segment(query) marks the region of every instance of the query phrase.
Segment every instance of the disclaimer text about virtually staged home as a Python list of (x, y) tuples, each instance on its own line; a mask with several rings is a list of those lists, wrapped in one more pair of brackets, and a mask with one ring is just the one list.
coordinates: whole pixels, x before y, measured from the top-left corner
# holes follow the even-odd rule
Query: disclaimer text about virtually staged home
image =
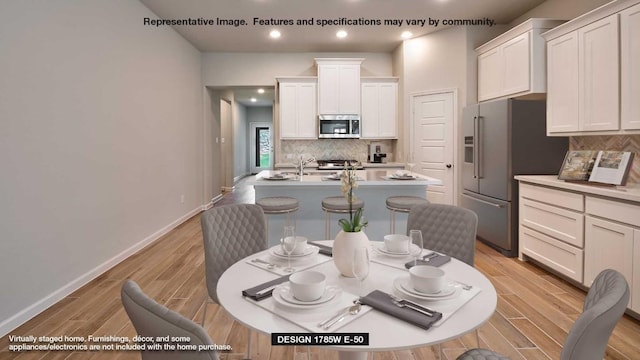
[[(52, 336), (18, 335), (9, 335), (9, 351), (13, 352), (52, 351), (90, 352), (101, 351), (210, 351), (229, 352), (233, 350), (229, 344), (191, 344), (191, 337), (164, 336), (158, 337), (146, 337), (137, 335), (133, 337), (108, 335), (104, 336), (70, 336), (66, 335)], [(302, 333), (277, 333), (272, 335), (272, 345), (279, 346), (306, 345), (346, 345), (361, 346), (369, 344), (369, 333), (344, 333), (324, 334)]]
[(45, 351), (74, 351), (72, 352), (118, 351), (224, 351), (228, 352), (233, 350), (231, 346), (227, 344), (190, 344), (191, 340), (190, 337), (174, 337), (170, 336), (152, 337), (135, 336), (131, 338), (124, 336), (115, 336), (111, 335), (103, 336), (96, 336), (92, 335), (84, 336), (76, 336), (58, 335), (60, 336), (9, 335), (9, 351), (14, 352)]
[(342, 17), (329, 19), (317, 18), (312, 17), (303, 19), (284, 19), (264, 18), (254, 17), (250, 20), (244, 19), (203, 18), (165, 19), (154, 19), (145, 17), (142, 22), (146, 26), (153, 26), (157, 27), (166, 26), (230, 26), (234, 27), (255, 26), (315, 26), (319, 27), (334, 26), (380, 26), (391, 27), (414, 26), (426, 27), (451, 26), (484, 26), (491, 27), (497, 24), (494, 20), (486, 17), (474, 19), (440, 19), (428, 17), (408, 19), (393, 18), (387, 19), (351, 18)]

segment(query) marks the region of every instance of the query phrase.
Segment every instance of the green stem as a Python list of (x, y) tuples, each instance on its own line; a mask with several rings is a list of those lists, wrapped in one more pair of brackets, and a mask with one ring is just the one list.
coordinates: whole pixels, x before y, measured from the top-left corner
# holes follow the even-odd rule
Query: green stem
[(351, 231), (353, 231), (353, 219), (352, 206), (353, 198), (352, 196), (353, 188), (351, 185), (349, 192), (349, 197), (348, 201), (349, 207), (349, 213), (350, 219)]

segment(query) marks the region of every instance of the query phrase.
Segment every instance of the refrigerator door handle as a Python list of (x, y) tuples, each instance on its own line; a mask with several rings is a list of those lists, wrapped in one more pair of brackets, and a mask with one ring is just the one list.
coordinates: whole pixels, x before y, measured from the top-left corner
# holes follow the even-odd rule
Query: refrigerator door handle
[(483, 147), (481, 133), (482, 124), (481, 120), (485, 117), (481, 116), (477, 116), (475, 124), (476, 128), (476, 132), (475, 136), (476, 136), (474, 143), (476, 147), (477, 158), (475, 163), (477, 168), (476, 171), (476, 178), (480, 179), (483, 178), (482, 165), (481, 160), (483, 157), (482, 150), (483, 152)]
[(488, 205), (498, 208), (504, 208), (505, 206), (506, 205), (492, 203), (481, 199), (464, 194), (462, 194), (462, 196), (475, 201)]
[(479, 175), (478, 173), (479, 169), (479, 165), (478, 163), (479, 159), (478, 148), (478, 139), (479, 141), (478, 134), (479, 130), (478, 125), (478, 116), (474, 116), (473, 121), (473, 173), (473, 177), (474, 179), (478, 179)]

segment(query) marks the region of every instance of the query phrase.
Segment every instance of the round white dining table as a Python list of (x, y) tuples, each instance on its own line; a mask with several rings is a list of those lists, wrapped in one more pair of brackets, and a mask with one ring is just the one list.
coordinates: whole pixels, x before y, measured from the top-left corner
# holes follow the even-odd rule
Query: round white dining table
[[(449, 280), (470, 285), (479, 292), (441, 323), (426, 330), (374, 309), (336, 329), (335, 333), (369, 333), (369, 345), (324, 345), (339, 352), (340, 359), (366, 359), (368, 352), (401, 350), (433, 345), (457, 338), (482, 326), (495, 312), (497, 301), (497, 294), (489, 279), (473, 267), (452, 257), (450, 262), (441, 266)], [(282, 276), (250, 264), (249, 260), (256, 257), (269, 260), (269, 251), (267, 250), (239, 261), (226, 270), (220, 278), (217, 287), (219, 302), (229, 315), (248, 328), (269, 335), (276, 333), (308, 333), (311, 332), (298, 324), (295, 316), (286, 317), (257, 305), (256, 301), (242, 297), (242, 291)], [(315, 266), (310, 269), (322, 272), (327, 276), (327, 282), (340, 287), (343, 291), (342, 295), (356, 299), (358, 294), (366, 294), (375, 289), (398, 295), (394, 288), (394, 281), (400, 276), (408, 276), (408, 271), (400, 266), (395, 267), (378, 262), (372, 252), (372, 258), (369, 275), (360, 290), (358, 280), (341, 276), (331, 260)], [(322, 320), (336, 313), (341, 307), (326, 306), (320, 310), (314, 310), (318, 319)], [(397, 259), (403, 265), (408, 259)], [(318, 242), (331, 245), (331, 240)]]

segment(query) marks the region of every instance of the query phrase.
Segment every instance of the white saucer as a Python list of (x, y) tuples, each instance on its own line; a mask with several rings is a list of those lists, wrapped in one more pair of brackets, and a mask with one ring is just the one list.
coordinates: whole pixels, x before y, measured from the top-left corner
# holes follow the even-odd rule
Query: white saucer
[(307, 309), (319, 307), (337, 298), (341, 295), (342, 291), (339, 287), (329, 286), (326, 288), (324, 293), (320, 298), (313, 301), (300, 301), (294, 297), (288, 282), (276, 286), (273, 291), (273, 297), (276, 302), (282, 305), (300, 309)]
[[(386, 249), (385, 245), (382, 241), (382, 243), (378, 245), (374, 245), (374, 249), (380, 253), (384, 255), (398, 257), (405, 257), (410, 255), (410, 253), (408, 252), (392, 252)], [(411, 244), (412, 248), (419, 248), (416, 244)]]
[[(319, 253), (319, 247), (311, 245), (307, 245), (302, 254), (291, 254), (292, 259), (305, 257)], [(281, 259), (287, 259), (288, 257), (286, 253), (282, 249), (281, 245), (275, 245), (269, 249), (271, 255)]]
[(409, 276), (405, 276), (394, 279), (394, 287), (399, 291), (407, 295), (413, 296), (417, 298), (429, 300), (442, 300), (449, 299), (457, 297), (460, 293), (460, 288), (455, 286), (451, 283), (447, 283), (444, 289), (437, 293), (431, 294), (423, 293), (418, 291), (414, 289), (410, 282)]

